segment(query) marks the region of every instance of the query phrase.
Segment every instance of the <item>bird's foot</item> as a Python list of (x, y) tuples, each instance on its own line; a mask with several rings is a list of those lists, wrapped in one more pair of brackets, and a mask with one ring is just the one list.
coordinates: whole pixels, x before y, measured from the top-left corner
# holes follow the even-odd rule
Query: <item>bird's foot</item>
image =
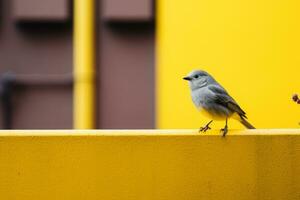
[(219, 131), (224, 134), (221, 135), (224, 137), (225, 137), (228, 132), (228, 127), (226, 126)]
[(205, 127), (200, 127), (199, 130), (199, 134), (201, 132), (205, 132), (210, 129), (212, 128), (208, 126), (203, 126)]
[(212, 121), (211, 121), (203, 127), (200, 127), (198, 132), (201, 133), (199, 132), (204, 132), (205, 134), (206, 131), (211, 129), (212, 128), (208, 125), (210, 125)]

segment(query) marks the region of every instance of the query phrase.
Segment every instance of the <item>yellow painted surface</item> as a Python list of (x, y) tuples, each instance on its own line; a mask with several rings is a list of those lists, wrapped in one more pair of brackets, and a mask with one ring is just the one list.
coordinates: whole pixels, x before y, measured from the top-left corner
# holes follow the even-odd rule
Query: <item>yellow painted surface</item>
[(94, 128), (95, 104), (94, 84), (95, 72), (95, 57), (94, 16), (94, 8), (95, 10), (94, 0), (75, 0), (74, 3), (74, 79), (75, 77), (74, 86), (74, 128), (81, 129), (89, 129)]
[(0, 199), (19, 200), (61, 199), (66, 200), (84, 199), (123, 200), (197, 200), (201, 199), (220, 200), (264, 200), (268, 199), (277, 200), (293, 200), (300, 199), (300, 130), (266, 130), (244, 131), (231, 131), (226, 138), (222, 138), (216, 130), (205, 135), (197, 134), (197, 130), (174, 130), (94, 131), (73, 130), (57, 131), (29, 131), (0, 131)]
[[(159, 0), (157, 14), (157, 128), (196, 128), (209, 121), (198, 113), (192, 104), (187, 83), (181, 79), (192, 69), (204, 69), (213, 75), (230, 93), (247, 113), (249, 121), (259, 128), (299, 128), (300, 114), (300, 106), (291, 101), (292, 93), (300, 93), (300, 80), (299, 76), (300, 58), (299, 54), (300, 38), (300, 28), (299, 24), (300, 14), (300, 1), (296, 0), (212, 0), (208, 1), (202, 0)], [(229, 121), (229, 128), (243, 128), (237, 122)], [(223, 127), (224, 123), (215, 123), (214, 128)]]

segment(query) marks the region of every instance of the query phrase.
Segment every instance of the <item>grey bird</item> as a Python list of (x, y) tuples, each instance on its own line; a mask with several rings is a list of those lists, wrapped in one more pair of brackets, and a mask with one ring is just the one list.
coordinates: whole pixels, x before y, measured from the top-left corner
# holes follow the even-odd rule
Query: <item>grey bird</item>
[(228, 127), (227, 122), (229, 118), (235, 119), (241, 122), (246, 128), (251, 129), (256, 129), (247, 120), (246, 114), (237, 103), (227, 92), (211, 75), (206, 72), (202, 70), (194, 70), (182, 79), (189, 81), (189, 84), (191, 92), (192, 100), (197, 109), (212, 119), (209, 123), (199, 129), (199, 132), (205, 132), (210, 129), (211, 129), (209, 125), (211, 124), (213, 120), (225, 120), (226, 122), (225, 127), (221, 131), (224, 137), (228, 131)]

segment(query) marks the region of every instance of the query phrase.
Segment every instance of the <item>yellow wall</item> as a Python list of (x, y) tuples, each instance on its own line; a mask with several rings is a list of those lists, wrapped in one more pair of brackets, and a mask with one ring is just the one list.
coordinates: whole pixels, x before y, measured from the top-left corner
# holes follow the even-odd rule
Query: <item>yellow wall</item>
[[(300, 0), (212, 0), (208, 1), (200, 0), (158, 0), (157, 66), (157, 128), (196, 128), (208, 121), (196, 111), (191, 101), (187, 83), (181, 79), (191, 70), (197, 68), (206, 70), (213, 75), (229, 92), (247, 113), (250, 121), (258, 128), (276, 128), (292, 127), (299, 128), (300, 114), (300, 106), (292, 102), (291, 97), (293, 93), (300, 92), (300, 51), (300, 28), (299, 24), (300, 14)], [(240, 128), (243, 127), (236, 122), (230, 121), (228, 125), (232, 128)], [(217, 123), (214, 127), (220, 128), (224, 123)]]
[(61, 200), (81, 200), (85, 199), (92, 200), (195, 200), (203, 199), (218, 200), (264, 200), (268, 199), (277, 200), (293, 200), (300, 199), (300, 130), (282, 130), (230, 132), (226, 138), (222, 138), (216, 130), (212, 135), (199, 135), (193, 130), (171, 131), (144, 131), (140, 130), (132, 131), (32, 131), (0, 131), (0, 200), (45, 200), (50, 199)]

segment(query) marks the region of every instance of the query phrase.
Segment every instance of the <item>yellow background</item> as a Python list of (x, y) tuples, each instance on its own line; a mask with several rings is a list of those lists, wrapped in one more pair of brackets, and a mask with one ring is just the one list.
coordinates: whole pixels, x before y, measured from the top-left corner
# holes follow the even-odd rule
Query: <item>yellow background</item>
[[(299, 128), (300, 114), (300, 106), (291, 101), (291, 95), (300, 91), (300, 79), (299, 74), (300, 58), (299, 54), (300, 46), (300, 1), (296, 0), (226, 0), (212, 0), (208, 1), (200, 0), (158, 0), (157, 63), (157, 128), (197, 128), (208, 121), (198, 113), (191, 101), (188, 85), (182, 79), (191, 69), (204, 69), (213, 75), (218, 82), (222, 84), (246, 112), (250, 122), (258, 128)], [(228, 122), (230, 128), (242, 128), (242, 126), (232, 120)], [(219, 128), (225, 124), (217, 122), (212, 127)]]

